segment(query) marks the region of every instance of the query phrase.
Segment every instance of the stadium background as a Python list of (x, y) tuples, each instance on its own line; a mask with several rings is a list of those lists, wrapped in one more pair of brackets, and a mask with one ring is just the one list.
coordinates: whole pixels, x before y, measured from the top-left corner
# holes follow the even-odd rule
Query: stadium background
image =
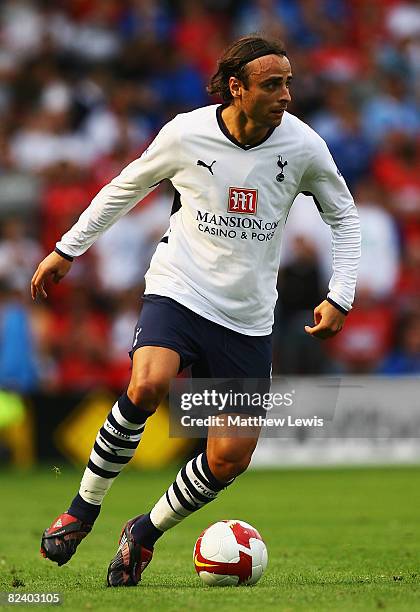
[[(162, 124), (178, 113), (212, 102), (204, 89), (222, 49), (236, 36), (259, 30), (284, 39), (295, 75), (290, 110), (316, 129), (326, 140), (355, 197), (360, 212), (363, 237), (363, 254), (355, 308), (348, 318), (344, 331), (332, 341), (316, 342), (304, 333), (303, 325), (312, 319), (312, 307), (323, 299), (330, 274), (330, 238), (310, 198), (299, 196), (287, 225), (283, 260), (278, 282), (280, 300), (276, 309), (274, 375), (320, 375), (391, 376), (404, 389), (403, 375), (420, 375), (420, 118), (418, 113), (420, 8), (418, 2), (345, 0), (164, 1), (152, 0), (12, 0), (0, 4), (0, 388), (1, 462), (28, 465), (39, 459), (54, 465), (64, 458), (83, 463), (95, 432), (110, 404), (128, 384), (130, 363), (127, 354), (138, 314), (144, 274), (155, 245), (167, 227), (172, 196), (166, 184), (125, 217), (74, 263), (71, 273), (60, 285), (50, 287), (48, 301), (30, 302), (29, 282), (36, 266), (104, 184), (141, 153)], [(138, 456), (138, 465), (161, 466), (191, 451), (187, 441), (167, 441), (166, 415), (163, 410)]]

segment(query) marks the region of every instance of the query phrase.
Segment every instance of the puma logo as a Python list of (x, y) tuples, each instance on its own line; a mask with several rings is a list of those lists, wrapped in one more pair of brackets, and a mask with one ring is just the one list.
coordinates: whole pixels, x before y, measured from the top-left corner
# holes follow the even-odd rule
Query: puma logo
[(212, 175), (214, 175), (212, 168), (212, 167), (216, 162), (216, 160), (215, 160), (209, 165), (208, 165), (204, 162), (202, 160), (198, 160), (197, 163), (198, 166), (201, 166), (207, 168)]
[(133, 347), (133, 349), (137, 342), (139, 334), (141, 333), (142, 329), (141, 327), (137, 328), (136, 331), (135, 336), (132, 347)]

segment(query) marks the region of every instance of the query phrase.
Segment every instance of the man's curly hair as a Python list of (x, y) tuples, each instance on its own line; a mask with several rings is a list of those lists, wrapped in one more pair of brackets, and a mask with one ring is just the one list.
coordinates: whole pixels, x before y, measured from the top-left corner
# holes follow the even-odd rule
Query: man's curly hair
[(231, 44), (223, 53), (218, 62), (218, 67), (217, 71), (211, 78), (207, 87), (208, 93), (212, 95), (219, 95), (225, 103), (233, 99), (229, 86), (229, 78), (233, 76), (241, 80), (247, 88), (248, 84), (247, 64), (251, 61), (259, 57), (272, 54), (287, 57), (283, 43), (279, 40), (265, 38), (259, 35), (249, 35), (240, 38)]

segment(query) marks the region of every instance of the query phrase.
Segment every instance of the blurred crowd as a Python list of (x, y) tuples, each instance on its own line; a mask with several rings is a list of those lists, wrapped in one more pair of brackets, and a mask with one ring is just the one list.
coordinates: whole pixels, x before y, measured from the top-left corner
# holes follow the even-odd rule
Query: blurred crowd
[(167, 228), (172, 198), (170, 186), (164, 185), (105, 234), (84, 256), (76, 260), (68, 277), (60, 285), (48, 287), (49, 300), (30, 303), (29, 281), (37, 265), (88, 204), (99, 189), (142, 152), (162, 124), (178, 113), (213, 102), (204, 89), (223, 48), (236, 36), (258, 31), (284, 40), (295, 76), (290, 111), (309, 123), (325, 139), (359, 206), (363, 236), (363, 254), (356, 302), (342, 333), (329, 342), (314, 342), (302, 329), (311, 320), (313, 307), (324, 298), (331, 270), (329, 229), (320, 222), (311, 199), (299, 195), (287, 225), (283, 261), (278, 280), (279, 300), (276, 312), (274, 374), (359, 373), (420, 374), (420, 2), (412, 0), (2, 0), (0, 8), (0, 386), (27, 392), (38, 390), (87, 390), (102, 385), (119, 391), (127, 385), (130, 363), (127, 353), (139, 311), (144, 274), (155, 245)]

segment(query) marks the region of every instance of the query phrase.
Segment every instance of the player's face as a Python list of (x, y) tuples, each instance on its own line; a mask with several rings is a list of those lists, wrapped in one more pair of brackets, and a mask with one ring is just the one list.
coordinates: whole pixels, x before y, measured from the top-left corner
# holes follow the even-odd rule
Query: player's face
[(255, 124), (269, 128), (278, 126), (281, 122), (284, 113), (291, 98), (289, 89), (292, 77), (290, 62), (285, 56), (269, 55), (254, 60), (247, 65), (248, 77), (248, 86), (246, 87), (239, 81), (238, 96), (234, 99), (239, 100), (240, 108)]

